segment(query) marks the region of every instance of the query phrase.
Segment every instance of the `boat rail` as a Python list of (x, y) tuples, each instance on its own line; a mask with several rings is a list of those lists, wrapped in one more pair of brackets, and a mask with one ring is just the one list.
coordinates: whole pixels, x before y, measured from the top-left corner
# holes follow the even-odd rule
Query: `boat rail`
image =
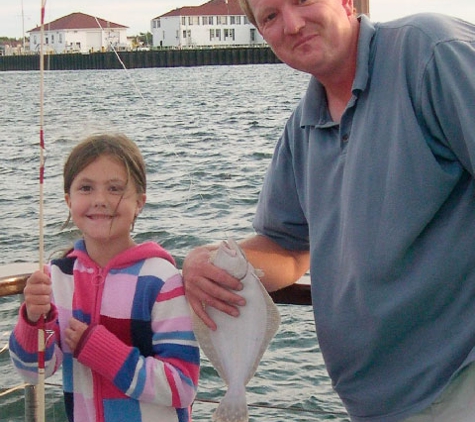
[[(0, 266), (0, 297), (22, 294), (27, 278), (38, 268), (38, 264), (30, 263), (19, 263)], [(270, 293), (275, 303), (282, 304), (311, 305), (310, 288), (310, 284), (308, 276), (304, 276), (300, 281), (288, 287)]]
[[(0, 298), (17, 295), (22, 295), (27, 279), (34, 271), (38, 269), (38, 264), (30, 263), (19, 263), (0, 266)], [(281, 304), (311, 305), (310, 290), (310, 282), (308, 276), (304, 276), (299, 282), (293, 285), (270, 294), (276, 303)], [(0, 390), (0, 397), (6, 396), (20, 389), (24, 389), (25, 401), (25, 422), (34, 422), (38, 421), (36, 391), (35, 386), (27, 384), (22, 384), (9, 388)], [(271, 406), (256, 404), (248, 404), (249, 407), (265, 408), (282, 410), (283, 412), (308, 413), (316, 414), (326, 420), (330, 416), (344, 417), (347, 415), (343, 413), (334, 412), (330, 414), (326, 412), (312, 411), (299, 408)], [(197, 396), (196, 402), (217, 404), (218, 402)], [(8, 352), (8, 346), (5, 346), (0, 353)], [(57, 385), (46, 382), (46, 385), (58, 386)]]

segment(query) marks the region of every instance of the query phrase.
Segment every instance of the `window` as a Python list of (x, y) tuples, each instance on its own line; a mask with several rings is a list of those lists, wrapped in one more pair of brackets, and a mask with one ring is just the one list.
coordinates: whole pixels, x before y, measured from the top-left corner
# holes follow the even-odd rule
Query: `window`
[(227, 23), (227, 16), (217, 16), (217, 24), (220, 25), (226, 25)]
[(218, 38), (216, 39), (221, 40), (221, 30), (219, 29), (214, 30), (216, 31), (215, 34), (216, 34), (215, 38)]
[(60, 45), (61, 43), (62, 45), (63, 40), (62, 39), (62, 35), (60, 32), (58, 35)]
[(250, 24), (250, 22), (248, 18), (246, 17), (248, 16), (244, 16), (244, 24)]
[(256, 30), (257, 29), (253, 28), (250, 31), (250, 36), (251, 42), (255, 42), (256, 40)]
[(189, 16), (188, 19), (188, 25), (199, 25), (199, 16)]
[(215, 37), (215, 31), (214, 29), (210, 29), (210, 41), (213, 41)]
[(186, 26), (186, 17), (183, 16), (182, 19), (182, 25), (185, 26)]
[(240, 25), (241, 23), (241, 16), (230, 16), (230, 24), (233, 25)]
[(52, 34), (51, 37), (51, 43), (54, 44), (54, 34)]
[(233, 29), (225, 29), (223, 30), (224, 40), (226, 40), (230, 39), (234, 41), (235, 39), (235, 30)]

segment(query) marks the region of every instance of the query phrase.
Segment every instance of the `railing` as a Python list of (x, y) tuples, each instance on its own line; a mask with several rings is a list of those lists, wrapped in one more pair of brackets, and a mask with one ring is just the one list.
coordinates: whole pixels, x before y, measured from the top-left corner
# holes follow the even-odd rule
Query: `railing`
[[(19, 294), (22, 294), (27, 278), (38, 268), (38, 264), (26, 263), (14, 264), (0, 266), (0, 297)], [(310, 289), (310, 285), (308, 276), (303, 276), (302, 281), (293, 285), (270, 294), (275, 302), (279, 304), (286, 304), (307, 305), (311, 305)]]
[(38, 269), (38, 264), (26, 263), (21, 263), (19, 264), (13, 264), (0, 266), (0, 297), (18, 294), (22, 294), (27, 279), (34, 271)]

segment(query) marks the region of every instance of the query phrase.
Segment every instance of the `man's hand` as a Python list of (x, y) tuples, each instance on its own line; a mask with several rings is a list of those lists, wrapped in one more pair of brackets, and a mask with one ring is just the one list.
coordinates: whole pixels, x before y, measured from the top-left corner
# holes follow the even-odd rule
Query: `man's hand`
[(183, 264), (182, 272), (185, 285), (186, 296), (192, 308), (197, 315), (210, 329), (215, 330), (217, 327), (206, 311), (205, 306), (213, 307), (232, 316), (239, 316), (239, 311), (238, 306), (245, 306), (245, 299), (232, 291), (238, 291), (242, 289), (242, 285), (240, 281), (231, 276), (225, 271), (214, 265), (210, 262), (211, 252), (216, 247), (199, 247), (192, 250), (187, 256)]

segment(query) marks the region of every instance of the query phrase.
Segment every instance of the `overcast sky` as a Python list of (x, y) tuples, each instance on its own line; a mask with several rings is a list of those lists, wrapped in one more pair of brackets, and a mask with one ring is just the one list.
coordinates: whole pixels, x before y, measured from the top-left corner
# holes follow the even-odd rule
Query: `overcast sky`
[[(46, 7), (46, 23), (74, 12), (81, 12), (105, 19), (129, 27), (128, 35), (133, 35), (150, 30), (150, 20), (175, 8), (185, 6), (191, 6), (203, 4), (207, 0), (140, 0), (128, 1), (106, 0), (47, 0)], [(383, 21), (418, 12), (428, 11), (444, 13), (459, 17), (469, 21), (475, 23), (475, 0), (370, 0), (370, 11), (372, 20)], [(25, 33), (40, 23), (41, 0), (2, 0), (2, 5), (0, 13), (0, 36), (5, 36), (19, 38), (23, 37), (23, 21)]]

